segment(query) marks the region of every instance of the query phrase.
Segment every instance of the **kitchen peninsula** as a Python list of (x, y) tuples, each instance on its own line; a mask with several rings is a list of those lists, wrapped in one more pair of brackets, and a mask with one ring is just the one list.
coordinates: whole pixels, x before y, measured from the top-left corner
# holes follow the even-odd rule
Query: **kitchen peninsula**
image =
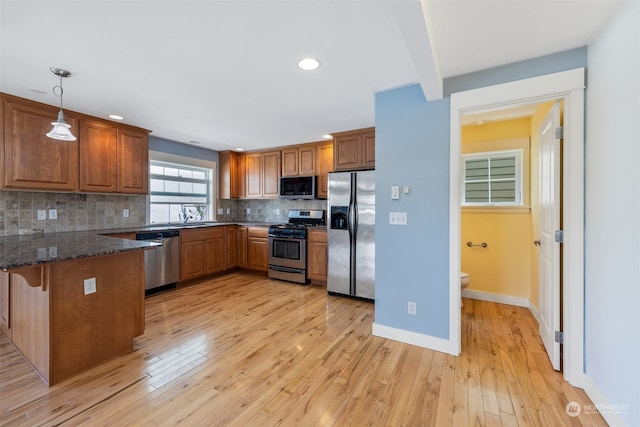
[(143, 250), (156, 244), (102, 236), (88, 230), (87, 232), (77, 232), (38, 234), (0, 238), (0, 328), (37, 371), (46, 383), (51, 386), (75, 374), (133, 349), (133, 339), (144, 333), (144, 259)]

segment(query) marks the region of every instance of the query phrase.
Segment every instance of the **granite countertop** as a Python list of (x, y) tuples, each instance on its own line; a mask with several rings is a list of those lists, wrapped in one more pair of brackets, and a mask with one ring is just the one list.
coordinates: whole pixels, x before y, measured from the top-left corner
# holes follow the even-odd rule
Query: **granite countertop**
[[(0, 270), (4, 270), (26, 266), (42, 264), (117, 253), (134, 250), (139, 250), (159, 245), (161, 244), (148, 241), (139, 241), (107, 236), (120, 234), (152, 231), (181, 230), (217, 226), (231, 225), (265, 227), (280, 223), (254, 222), (207, 222), (205, 223), (174, 224), (154, 225), (132, 228), (98, 230), (52, 233), (40, 233), (18, 236), (0, 237)], [(326, 227), (316, 227), (316, 229), (326, 229)]]
[(173, 224), (158, 224), (132, 228), (109, 229), (105, 230), (97, 230), (94, 232), (101, 234), (120, 234), (140, 232), (155, 231), (177, 230), (181, 230), (198, 228), (233, 225), (245, 226), (268, 227), (276, 224), (280, 224), (280, 222), (203, 222), (201, 223)]
[(0, 238), (0, 270), (5, 270), (13, 268), (63, 261), (95, 256), (111, 254), (134, 250), (138, 250), (160, 245), (156, 243), (122, 239), (99, 235), (97, 231), (84, 231), (80, 232), (42, 233)]

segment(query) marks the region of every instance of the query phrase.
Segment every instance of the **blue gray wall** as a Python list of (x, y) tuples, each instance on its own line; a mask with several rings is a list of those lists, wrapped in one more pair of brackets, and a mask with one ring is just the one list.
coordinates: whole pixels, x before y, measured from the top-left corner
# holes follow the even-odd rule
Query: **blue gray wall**
[(149, 138), (149, 150), (171, 154), (211, 161), (218, 162), (219, 157), (217, 151), (206, 149), (192, 145), (184, 144), (161, 138), (155, 137), (151, 135)]
[[(419, 85), (410, 86), (376, 94), (376, 295), (375, 316), (377, 324), (448, 339), (448, 329), (449, 181), (449, 99), (436, 102), (427, 102)], [(407, 212), (408, 226), (389, 225), (389, 212)], [(409, 194), (402, 194), (399, 200), (391, 200), (390, 195), (391, 185), (410, 186)], [(408, 315), (407, 310), (408, 301), (417, 303), (416, 315)]]
[[(403, 87), (376, 94), (376, 291), (375, 320), (376, 324), (449, 340), (449, 326), (448, 277), (449, 199), (450, 93), (583, 67), (588, 63), (586, 47), (556, 54), (452, 78), (443, 81), (447, 97), (442, 101), (426, 102), (418, 85)], [(408, 212), (408, 226), (389, 226), (389, 212)], [(390, 200), (390, 185), (410, 185), (410, 195), (401, 194), (400, 200)], [(408, 301), (417, 302), (416, 316), (407, 314)]]
[[(589, 47), (587, 91), (587, 125), (585, 155), (586, 214), (585, 220), (585, 372), (591, 384), (586, 390), (597, 389), (595, 402), (622, 406), (610, 410), (611, 415), (617, 416), (630, 426), (640, 426), (640, 285), (640, 161), (640, 31), (640, 2), (630, 2), (620, 8), (603, 31)], [(607, 402), (596, 402), (597, 395), (602, 395)], [(619, 420), (611, 419), (611, 425), (622, 424)]]

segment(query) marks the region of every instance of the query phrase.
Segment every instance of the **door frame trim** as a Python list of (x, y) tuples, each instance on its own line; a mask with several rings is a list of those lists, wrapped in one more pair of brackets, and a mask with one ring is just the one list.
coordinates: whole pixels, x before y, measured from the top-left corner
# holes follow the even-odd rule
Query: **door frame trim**
[(512, 82), (451, 94), (450, 127), (450, 174), (449, 273), (450, 288), (449, 297), (449, 347), (453, 354), (459, 355), (461, 347), (460, 277), (461, 225), (460, 190), (461, 115), (495, 110), (519, 104), (544, 102), (563, 99), (564, 103), (563, 190), (562, 210), (565, 242), (563, 246), (563, 325), (565, 340), (562, 351), (563, 361), (563, 376), (570, 384), (583, 388), (584, 378), (584, 107), (585, 67)]

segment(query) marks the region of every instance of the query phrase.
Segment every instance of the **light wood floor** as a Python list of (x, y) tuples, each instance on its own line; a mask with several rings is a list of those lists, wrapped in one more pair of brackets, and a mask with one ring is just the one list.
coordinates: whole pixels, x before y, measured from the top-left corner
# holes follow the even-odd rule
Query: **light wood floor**
[(263, 276), (236, 272), (223, 277), (147, 298), (146, 333), (135, 341), (135, 351), (48, 389), (2, 334), (0, 340), (0, 425), (114, 425), (183, 425), (390, 426), (439, 426), (496, 425), (523, 426), (607, 425), (601, 416), (584, 414), (572, 419), (565, 413), (567, 402), (591, 403), (583, 391), (569, 386), (549, 364), (536, 331), (536, 323), (527, 309), (466, 299), (463, 311), (463, 353), (457, 357), (372, 336), (373, 303), (328, 296), (324, 288), (269, 280)]

